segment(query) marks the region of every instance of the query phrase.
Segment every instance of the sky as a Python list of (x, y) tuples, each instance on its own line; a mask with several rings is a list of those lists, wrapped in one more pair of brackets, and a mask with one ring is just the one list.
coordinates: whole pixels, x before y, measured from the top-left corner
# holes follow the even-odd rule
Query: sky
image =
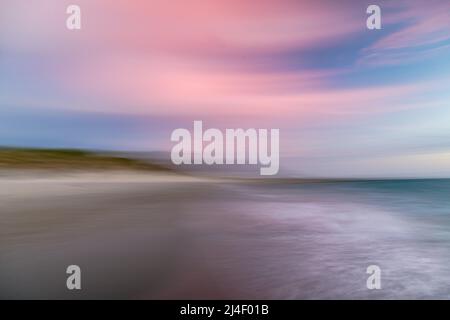
[[(192, 1), (141, 0), (0, 0), (0, 145), (7, 146), (102, 149), (109, 150), (161, 151), (171, 149), (170, 134), (176, 128), (192, 128), (193, 120), (202, 120), (206, 128), (280, 128), (280, 165), (286, 174), (311, 177), (450, 177), (450, 1), (446, 0), (328, 0), (314, 1), (254, 0)], [(382, 17), (382, 30), (367, 30), (367, 7), (371, 4), (380, 5)], [(66, 8), (72, 4), (81, 6), (82, 30), (68, 30)]]

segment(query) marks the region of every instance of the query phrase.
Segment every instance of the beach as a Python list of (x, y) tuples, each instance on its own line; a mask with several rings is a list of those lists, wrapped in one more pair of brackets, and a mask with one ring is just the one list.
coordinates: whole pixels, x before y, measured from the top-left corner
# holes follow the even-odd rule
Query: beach
[[(15, 175), (10, 172), (0, 178), (0, 195), (2, 222), (0, 229), (0, 298), (73, 299), (302, 299), (374, 299), (447, 298), (450, 285), (449, 249), (450, 244), (449, 201), (447, 197), (450, 186), (449, 180), (421, 180), (340, 182), (270, 183), (202, 178), (165, 173), (108, 172)], [(82, 270), (82, 290), (69, 291), (66, 287), (66, 267), (77, 264)], [(382, 290), (368, 290), (366, 268), (370, 265), (378, 265), (382, 272)]]

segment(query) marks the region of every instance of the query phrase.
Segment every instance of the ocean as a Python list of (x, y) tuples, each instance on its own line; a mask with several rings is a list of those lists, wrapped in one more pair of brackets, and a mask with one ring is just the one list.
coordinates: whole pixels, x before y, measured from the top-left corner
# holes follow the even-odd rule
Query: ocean
[[(9, 183), (9, 192), (0, 194), (3, 205), (0, 248), (0, 298), (49, 298), (232, 299), (448, 299), (450, 287), (450, 180), (307, 181), (285, 180), (272, 183), (209, 179), (174, 181), (114, 181), (90, 180), (46, 181)], [(66, 289), (66, 267), (74, 263), (82, 269), (82, 290), (75, 295)], [(374, 265), (380, 268), (381, 289), (367, 289), (368, 267)]]

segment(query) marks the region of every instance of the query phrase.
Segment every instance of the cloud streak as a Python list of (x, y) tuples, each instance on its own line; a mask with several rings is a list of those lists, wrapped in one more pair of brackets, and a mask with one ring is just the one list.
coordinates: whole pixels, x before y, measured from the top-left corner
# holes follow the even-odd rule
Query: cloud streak
[[(365, 26), (369, 1), (335, 0), (314, 1), (236, 0), (219, 1), (107, 0), (77, 0), (82, 9), (82, 31), (72, 32), (65, 29), (65, 8), (72, 2), (64, 0), (2, 0), (0, 6), (0, 109), (21, 108), (25, 110), (44, 110), (43, 118), (51, 109), (66, 112), (109, 116), (124, 115), (146, 119), (167, 119), (165, 126), (151, 133), (160, 139), (174, 122), (189, 124), (201, 116), (217, 126), (232, 127), (239, 123), (254, 127), (262, 125), (281, 128), (285, 149), (290, 150), (289, 155), (304, 159), (321, 155), (346, 159), (369, 154), (368, 148), (385, 144), (387, 151), (403, 145), (395, 143), (384, 133), (374, 129), (381, 124), (374, 121), (398, 112), (411, 117), (419, 113), (427, 119), (427, 112), (440, 110), (449, 104), (450, 3), (446, 0), (381, 1), (383, 30), (370, 32)], [(27, 131), (18, 119), (17, 125), (10, 125), (8, 137), (23, 136)], [(406, 139), (404, 133), (411, 131), (399, 122), (395, 135), (399, 140)], [(113, 146), (115, 141), (121, 141), (120, 149), (127, 139), (116, 136), (104, 145)], [(94, 126), (104, 133), (102, 121), (97, 121), (88, 133), (95, 135)], [(132, 121), (121, 124), (121, 130), (132, 129)], [(336, 149), (337, 137), (348, 146)], [(137, 138), (129, 144), (148, 146), (144, 141), (140, 144)], [(147, 120), (150, 128), (159, 121)], [(450, 122), (448, 113), (441, 116)], [(365, 136), (367, 131), (375, 133), (369, 137)], [(68, 136), (66, 141), (79, 141)], [(363, 166), (368, 172), (375, 169)], [(62, 117), (64, 123), (69, 117)]]

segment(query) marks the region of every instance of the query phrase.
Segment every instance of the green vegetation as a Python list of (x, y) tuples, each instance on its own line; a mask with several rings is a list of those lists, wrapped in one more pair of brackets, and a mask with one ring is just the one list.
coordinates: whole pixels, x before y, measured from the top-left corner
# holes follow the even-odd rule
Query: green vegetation
[(163, 171), (169, 171), (169, 169), (159, 165), (137, 160), (127, 158), (113, 155), (103, 154), (79, 150), (63, 149), (29, 149), (7, 148), (0, 148), (0, 169), (31, 169), (74, 170), (140, 170)]

